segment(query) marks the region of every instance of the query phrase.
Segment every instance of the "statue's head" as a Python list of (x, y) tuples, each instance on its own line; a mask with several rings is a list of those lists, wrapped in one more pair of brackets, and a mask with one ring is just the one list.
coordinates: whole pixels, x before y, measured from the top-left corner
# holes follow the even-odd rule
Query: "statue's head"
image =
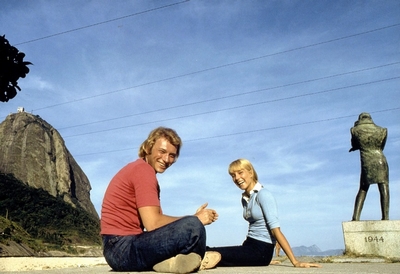
[(358, 120), (356, 123), (359, 124), (374, 123), (373, 122), (371, 115), (368, 113), (364, 112), (359, 115)]

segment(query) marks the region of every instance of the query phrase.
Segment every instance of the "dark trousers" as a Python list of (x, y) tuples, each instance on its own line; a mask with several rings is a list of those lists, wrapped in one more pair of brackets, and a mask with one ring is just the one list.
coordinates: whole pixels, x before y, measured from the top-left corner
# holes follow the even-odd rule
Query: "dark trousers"
[(106, 260), (110, 267), (115, 271), (146, 271), (151, 270), (154, 265), (160, 262), (180, 254), (188, 254), (193, 252), (198, 254), (203, 258), (205, 253), (206, 243), (206, 232), (204, 227), (197, 217), (193, 216), (188, 216), (174, 222), (152, 231), (143, 233), (138, 235), (121, 236), (111, 235), (103, 235), (103, 253)]
[(248, 237), (241, 246), (214, 247), (207, 247), (206, 251), (216, 251), (220, 253), (222, 258), (217, 266), (265, 266), (269, 265), (272, 259), (275, 245), (260, 241)]

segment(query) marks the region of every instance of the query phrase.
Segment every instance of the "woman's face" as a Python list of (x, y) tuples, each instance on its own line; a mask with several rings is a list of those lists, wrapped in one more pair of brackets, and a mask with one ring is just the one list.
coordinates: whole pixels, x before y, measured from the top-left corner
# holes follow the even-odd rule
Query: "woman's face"
[(248, 194), (250, 193), (250, 192), (254, 187), (256, 183), (254, 179), (253, 178), (253, 173), (244, 168), (241, 167), (230, 174), (232, 177), (233, 181), (239, 188), (243, 190)]

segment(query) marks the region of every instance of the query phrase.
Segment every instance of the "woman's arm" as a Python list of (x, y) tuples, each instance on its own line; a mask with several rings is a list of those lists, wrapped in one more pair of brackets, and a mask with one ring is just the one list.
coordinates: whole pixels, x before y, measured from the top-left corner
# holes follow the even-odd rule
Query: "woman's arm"
[(296, 267), (301, 267), (305, 268), (314, 267), (322, 267), (318, 264), (301, 262), (297, 260), (293, 253), (289, 243), (284, 235), (281, 231), (279, 227), (272, 229), (272, 233), (275, 238), (278, 242), (285, 253), (295, 268)]

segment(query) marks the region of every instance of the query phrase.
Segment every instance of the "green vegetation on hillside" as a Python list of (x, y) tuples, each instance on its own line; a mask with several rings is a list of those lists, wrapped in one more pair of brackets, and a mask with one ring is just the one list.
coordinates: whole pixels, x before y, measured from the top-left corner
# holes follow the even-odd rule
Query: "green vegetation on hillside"
[[(44, 243), (60, 247), (72, 245), (101, 245), (101, 239), (99, 234), (100, 228), (99, 220), (80, 207), (75, 208), (63, 201), (62, 197), (53, 197), (45, 191), (41, 189), (36, 189), (26, 185), (9, 174), (0, 173), (0, 216), (6, 218), (19, 226), (28, 233), (31, 237)], [(6, 232), (10, 232), (12, 237), (16, 227), (9, 222), (11, 226)], [(4, 231), (7, 228), (0, 228)]]
[[(11, 241), (12, 241), (18, 244), (24, 244), (36, 252), (45, 251), (47, 250), (47, 246), (43, 244), (41, 240), (35, 239), (31, 236), (21, 227), (16, 223), (9, 220), (1, 216), (0, 217), (0, 243), (9, 246)], [(54, 248), (63, 250), (63, 247), (58, 246)], [(0, 252), (1, 254), (1, 246), (0, 244)]]

